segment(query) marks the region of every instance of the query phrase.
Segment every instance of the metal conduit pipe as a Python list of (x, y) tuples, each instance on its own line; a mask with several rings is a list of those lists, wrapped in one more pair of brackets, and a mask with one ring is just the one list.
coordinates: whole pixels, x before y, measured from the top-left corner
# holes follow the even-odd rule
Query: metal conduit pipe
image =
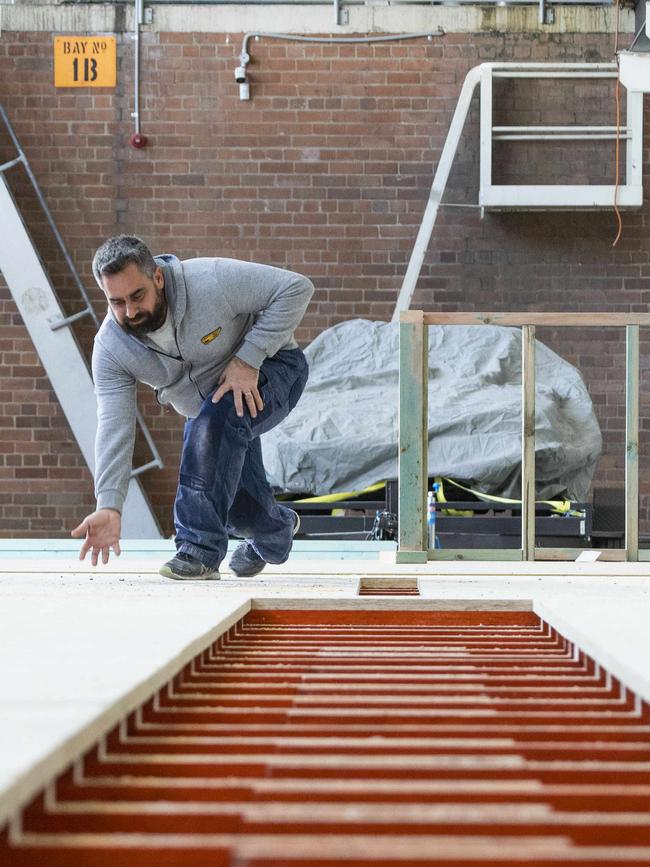
[(309, 43), (332, 44), (369, 44), (425, 38), (431, 41), (434, 36), (441, 36), (445, 33), (440, 28), (435, 32), (418, 32), (371, 37), (312, 37), (284, 33), (262, 32), (247, 32), (244, 36), (239, 60), (240, 64), (235, 71), (235, 79), (240, 87), (240, 100), (250, 100), (250, 89), (247, 77), (247, 66), (250, 60), (250, 56), (248, 52), (248, 43), (251, 38), (267, 38)]
[(135, 124), (135, 130), (130, 139), (130, 144), (136, 148), (144, 148), (148, 139), (141, 133), (140, 118), (140, 28), (143, 23), (144, 13), (144, 5), (143, 0), (134, 0), (134, 109), (132, 114)]

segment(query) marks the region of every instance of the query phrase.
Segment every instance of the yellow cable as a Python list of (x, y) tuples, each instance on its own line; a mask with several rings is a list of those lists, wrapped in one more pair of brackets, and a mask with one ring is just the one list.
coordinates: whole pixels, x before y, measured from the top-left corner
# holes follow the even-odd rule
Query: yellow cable
[[(445, 481), (475, 496), (484, 501), (507, 505), (521, 505), (521, 500), (500, 497), (488, 494), (468, 488), (449, 478), (435, 478), (439, 483)], [(555, 513), (562, 514), (568, 514), (571, 510), (571, 501), (564, 499), (562, 500), (544, 500), (536, 501), (536, 503), (550, 506)], [(438, 489), (440, 495), (441, 488)], [(446, 500), (441, 500), (441, 502), (446, 502)]]
[(354, 498), (367, 493), (372, 493), (381, 490), (385, 487), (386, 482), (382, 481), (366, 488), (358, 491), (345, 492), (299, 499), (293, 501), (297, 503), (331, 503)]

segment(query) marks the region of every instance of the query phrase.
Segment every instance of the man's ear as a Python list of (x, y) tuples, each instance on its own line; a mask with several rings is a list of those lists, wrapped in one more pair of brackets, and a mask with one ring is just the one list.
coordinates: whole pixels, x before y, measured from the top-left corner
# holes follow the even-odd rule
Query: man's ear
[(153, 276), (154, 282), (158, 289), (162, 289), (164, 286), (164, 278), (162, 270), (160, 266), (157, 266)]

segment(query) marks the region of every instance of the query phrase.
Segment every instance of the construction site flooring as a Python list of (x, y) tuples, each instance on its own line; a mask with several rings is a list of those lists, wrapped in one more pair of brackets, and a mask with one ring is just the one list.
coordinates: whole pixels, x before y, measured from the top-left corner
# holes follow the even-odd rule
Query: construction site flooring
[[(171, 542), (127, 542), (122, 557), (94, 569), (76, 559), (77, 543), (11, 540), (0, 543), (0, 631), (3, 651), (0, 662), (0, 825), (66, 767), (251, 609), (360, 608), (370, 609), (531, 610), (644, 700), (650, 702), (650, 631), (647, 626), (650, 603), (650, 563), (592, 563), (440, 562), (414, 566), (394, 564), (394, 546), (389, 543), (299, 543), (287, 564), (268, 568), (254, 579), (240, 580), (224, 569), (220, 582), (172, 582), (158, 575), (158, 567), (174, 552)], [(400, 587), (413, 595), (382, 596), (382, 588), (400, 594)], [(365, 596), (358, 596), (362, 587), (370, 588)]]

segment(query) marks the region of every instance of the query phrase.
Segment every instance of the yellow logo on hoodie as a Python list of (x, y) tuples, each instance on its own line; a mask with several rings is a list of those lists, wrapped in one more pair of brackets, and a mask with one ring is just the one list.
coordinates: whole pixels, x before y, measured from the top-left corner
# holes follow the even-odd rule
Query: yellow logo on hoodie
[(201, 339), (201, 343), (205, 345), (210, 343), (220, 335), (223, 328), (219, 327), (205, 335)]

